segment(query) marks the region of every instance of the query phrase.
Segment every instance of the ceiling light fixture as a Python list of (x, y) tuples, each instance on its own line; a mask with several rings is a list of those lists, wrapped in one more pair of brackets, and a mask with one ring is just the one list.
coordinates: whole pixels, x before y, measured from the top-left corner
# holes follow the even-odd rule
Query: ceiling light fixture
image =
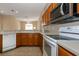
[(17, 15), (18, 11), (12, 9), (11, 11), (12, 13), (16, 13)]

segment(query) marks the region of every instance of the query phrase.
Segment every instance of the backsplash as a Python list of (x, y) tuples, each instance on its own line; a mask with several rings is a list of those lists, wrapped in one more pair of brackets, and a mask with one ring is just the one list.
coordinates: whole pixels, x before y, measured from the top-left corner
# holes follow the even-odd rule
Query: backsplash
[(65, 32), (74, 33), (79, 33), (79, 26), (70, 26), (66, 27), (61, 27), (59, 31), (61, 32)]
[(44, 33), (48, 35), (59, 35), (59, 31), (60, 25), (56, 24), (55, 25), (53, 24), (49, 25), (44, 27)]

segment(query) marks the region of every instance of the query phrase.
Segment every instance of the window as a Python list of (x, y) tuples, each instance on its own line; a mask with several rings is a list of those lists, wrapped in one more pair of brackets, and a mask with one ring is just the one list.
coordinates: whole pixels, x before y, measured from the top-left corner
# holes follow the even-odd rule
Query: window
[(25, 24), (25, 30), (33, 30), (33, 24)]

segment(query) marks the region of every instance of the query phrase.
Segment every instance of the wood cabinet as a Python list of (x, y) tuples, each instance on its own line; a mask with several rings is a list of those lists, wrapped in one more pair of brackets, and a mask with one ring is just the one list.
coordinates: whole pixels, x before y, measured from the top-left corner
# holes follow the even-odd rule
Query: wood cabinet
[(39, 42), (38, 43), (43, 54), (43, 37), (40, 33), (39, 36)]
[(60, 46), (58, 46), (58, 56), (74, 56), (76, 55), (72, 53), (64, 48)]
[(56, 8), (58, 5), (58, 3), (54, 3), (50, 4), (52, 5), (52, 10)]
[(58, 5), (57, 3), (51, 3), (47, 9), (42, 16), (42, 21), (44, 25), (48, 25), (51, 19), (50, 20), (50, 15), (51, 11), (55, 9)]
[(25, 45), (30, 46), (39, 46), (40, 44), (40, 40), (43, 40), (38, 38), (40, 38), (39, 33), (22, 33), (22, 45), (23, 45), (27, 46)]
[[(43, 38), (42, 40), (42, 35), (39, 33), (17, 33), (16, 36), (16, 44), (17, 48), (19, 46), (38, 46), (42, 47), (42, 43), (44, 42), (42, 42)], [(41, 35), (41, 36), (40, 37), (40, 35)]]
[(2, 35), (0, 33), (0, 52), (2, 52)]
[(79, 3), (77, 3), (77, 12), (79, 15)]
[(16, 47), (17, 47), (21, 46), (21, 42), (22, 36), (21, 38), (21, 33), (16, 33)]
[(26, 33), (21, 33), (21, 45), (26, 46), (24, 45), (28, 45), (28, 39), (29, 41), (28, 36)]

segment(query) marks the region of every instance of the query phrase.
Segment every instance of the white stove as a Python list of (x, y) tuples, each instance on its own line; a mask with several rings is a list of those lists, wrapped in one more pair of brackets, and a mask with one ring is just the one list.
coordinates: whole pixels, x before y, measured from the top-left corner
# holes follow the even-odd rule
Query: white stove
[[(79, 40), (79, 35), (78, 30), (79, 28), (76, 29), (75, 26), (73, 27), (68, 28), (70, 27), (61, 27), (59, 31), (60, 31), (60, 35), (45, 35), (44, 33), (43, 37), (44, 35), (44, 49), (47, 54), (47, 56), (57, 56), (58, 54), (58, 48), (57, 41), (60, 40)], [(77, 31), (76, 32), (76, 30), (77, 30)]]

